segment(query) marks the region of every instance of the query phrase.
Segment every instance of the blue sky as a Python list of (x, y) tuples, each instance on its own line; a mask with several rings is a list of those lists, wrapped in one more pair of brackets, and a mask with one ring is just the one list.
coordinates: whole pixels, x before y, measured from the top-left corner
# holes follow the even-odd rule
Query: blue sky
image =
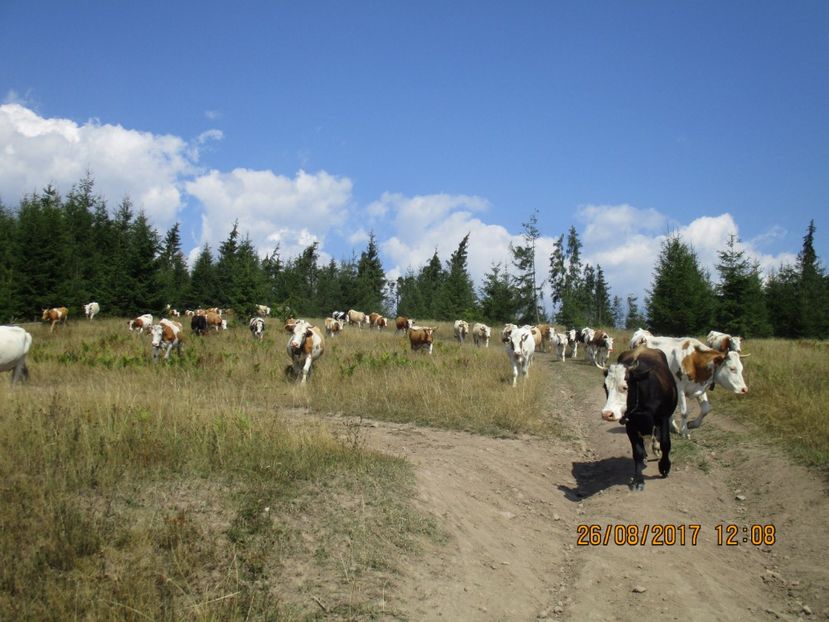
[(375, 231), (390, 277), (422, 264), (435, 249), (446, 259), (465, 233), (470, 232), (470, 267), (475, 277), (508, 256), (508, 246), (535, 209), (543, 237), (537, 258), (544, 266), (554, 238), (576, 225), (588, 260), (603, 265), (614, 294), (640, 293), (649, 286), (652, 265), (664, 235), (676, 230), (690, 241), (709, 267), (730, 233), (738, 233), (748, 253), (767, 267), (794, 259), (809, 220), (816, 219), (818, 254), (829, 262), (829, 128), (829, 2), (800, 2), (246, 2), (236, 6), (215, 2), (0, 2), (0, 197), (8, 207), (51, 182), (64, 192), (90, 168), (100, 191), (113, 208), (127, 193), (161, 230), (181, 221), (186, 251), (206, 241), (216, 248), (236, 218), (263, 253), (277, 243), (288, 256), (316, 238), (326, 257), (343, 258), (364, 249), (368, 231)]

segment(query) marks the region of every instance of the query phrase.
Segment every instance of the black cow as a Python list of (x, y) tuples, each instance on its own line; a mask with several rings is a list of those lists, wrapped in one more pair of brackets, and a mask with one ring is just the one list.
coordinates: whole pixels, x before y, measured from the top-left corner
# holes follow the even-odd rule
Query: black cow
[(637, 490), (644, 490), (644, 479), (641, 471), (645, 468), (646, 453), (643, 436), (652, 434), (654, 443), (658, 440), (661, 457), (658, 464), (661, 477), (667, 477), (671, 467), (669, 456), (671, 446), (670, 433), (670, 421), (677, 404), (678, 397), (676, 384), (671, 374), (665, 355), (662, 351), (641, 346), (633, 350), (622, 352), (615, 363), (605, 369), (604, 387), (608, 399), (602, 411), (602, 418), (607, 421), (622, 421), (625, 425), (627, 434), (631, 444), (634, 462), (634, 474), (630, 486)]
[(197, 336), (202, 336), (206, 334), (207, 328), (207, 321), (205, 315), (194, 315), (191, 319), (191, 328)]

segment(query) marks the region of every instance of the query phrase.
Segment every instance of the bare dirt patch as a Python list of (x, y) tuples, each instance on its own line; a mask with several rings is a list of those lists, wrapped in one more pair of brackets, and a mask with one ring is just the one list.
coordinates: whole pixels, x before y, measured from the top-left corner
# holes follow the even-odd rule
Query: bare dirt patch
[[(822, 477), (792, 463), (778, 450), (715, 409), (690, 442), (674, 438), (674, 466), (669, 478), (661, 479), (653, 462), (646, 471), (645, 492), (631, 492), (627, 485), (632, 468), (629, 443), (622, 427), (601, 422), (598, 412), (604, 398), (598, 370), (580, 361), (560, 363), (541, 355), (532, 368), (549, 385), (549, 416), (561, 418), (568, 431), (566, 440), (529, 437), (502, 439), (395, 423), (363, 422), (367, 446), (408, 459), (415, 467), (418, 507), (434, 517), (447, 538), (443, 544), (425, 543), (425, 553), (402, 563), (402, 576), (386, 597), (394, 616), (415, 620), (530, 620), (540, 618), (572, 620), (620, 620), (671, 619), (686, 620), (829, 619), (829, 572), (825, 557), (829, 540), (827, 489)], [(615, 545), (576, 546), (579, 524), (609, 526), (686, 526), (686, 542), (669, 545)], [(774, 525), (776, 540), (772, 546), (744, 543), (752, 525)], [(737, 524), (736, 546), (717, 545), (717, 525)], [(700, 525), (695, 544), (691, 543), (690, 525)]]

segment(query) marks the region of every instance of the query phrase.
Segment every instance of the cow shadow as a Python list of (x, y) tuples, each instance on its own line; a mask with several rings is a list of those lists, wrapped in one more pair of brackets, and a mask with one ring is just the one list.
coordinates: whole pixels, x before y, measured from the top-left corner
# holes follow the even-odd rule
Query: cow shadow
[(570, 501), (579, 502), (613, 486), (622, 485), (627, 486), (632, 474), (632, 462), (630, 457), (612, 457), (590, 462), (573, 462), (572, 473), (576, 483), (574, 487), (558, 485), (558, 489), (563, 492), (565, 497)]

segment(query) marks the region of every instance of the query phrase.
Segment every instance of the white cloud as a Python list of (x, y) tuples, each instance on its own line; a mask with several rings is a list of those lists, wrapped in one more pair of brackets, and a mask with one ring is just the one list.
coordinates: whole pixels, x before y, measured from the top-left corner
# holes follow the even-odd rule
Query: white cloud
[[(113, 203), (128, 194), (137, 208), (143, 209), (157, 226), (164, 227), (172, 223), (182, 205), (181, 180), (195, 173), (198, 151), (180, 137), (126, 129), (119, 125), (102, 124), (94, 120), (79, 124), (71, 120), (58, 118), (44, 118), (25, 106), (15, 103), (0, 105), (0, 145), (5, 145), (0, 154), (0, 194), (6, 202), (12, 204), (26, 194), (40, 191), (50, 183), (61, 189), (67, 189), (92, 170), (97, 192)], [(205, 133), (204, 138), (216, 138), (215, 134)]]
[(278, 242), (282, 257), (294, 256), (314, 241), (322, 243), (330, 230), (344, 222), (351, 197), (352, 184), (349, 178), (332, 176), (323, 170), (313, 175), (300, 170), (293, 179), (265, 170), (254, 170), (238, 168), (228, 173), (213, 170), (186, 183), (187, 192), (197, 198), (203, 205), (201, 244), (208, 242), (215, 249), (227, 235), (237, 219), (242, 235), (248, 233), (261, 255), (271, 251)]

